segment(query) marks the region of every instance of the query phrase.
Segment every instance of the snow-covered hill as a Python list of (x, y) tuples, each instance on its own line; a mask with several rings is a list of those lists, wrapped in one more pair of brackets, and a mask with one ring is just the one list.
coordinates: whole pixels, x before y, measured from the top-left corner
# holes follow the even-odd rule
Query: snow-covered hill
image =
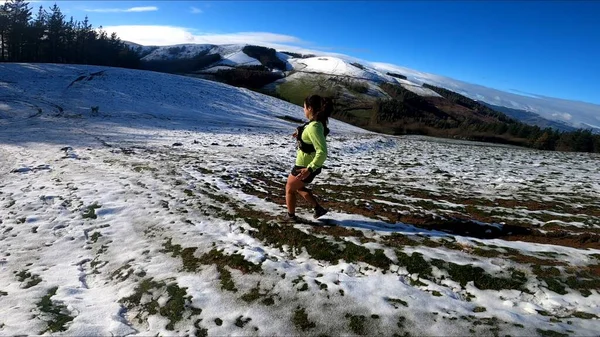
[[(600, 227), (600, 177), (597, 154), (546, 152), (504, 146), (416, 137), (392, 137), (370, 133), (332, 120), (326, 167), (311, 187), (331, 211), (326, 217), (337, 226), (282, 223), (284, 185), (296, 154), (291, 134), (297, 124), (288, 120), (304, 117), (301, 108), (265, 95), (201, 79), (150, 72), (102, 67), (37, 64), (0, 64), (0, 81), (0, 335), (132, 336), (297, 335), (510, 335), (519, 336), (598, 335), (600, 308), (598, 231)], [(311, 210), (299, 202), (298, 214), (309, 218)]]
[[(327, 74), (349, 76), (376, 82), (384, 81), (398, 82), (407, 89), (424, 96), (438, 96), (435, 92), (420, 86), (424, 83), (439, 86), (457, 92), (473, 99), (495, 105), (532, 112), (548, 120), (563, 122), (571, 126), (579, 128), (590, 128), (600, 132), (600, 106), (594, 104), (541, 96), (526, 96), (502, 91), (437, 75), (422, 72), (397, 65), (367, 61), (344, 55), (338, 54), (330, 55), (324, 53), (311, 58), (287, 58), (290, 68), (298, 71), (319, 72)], [(240, 50), (246, 45), (180, 45), (185, 47), (185, 51), (178, 54), (171, 51), (172, 46), (154, 47), (158, 48), (143, 59), (148, 60), (165, 59), (177, 57), (185, 58), (194, 56), (207, 48), (211, 49), (209, 53), (220, 53), (226, 60), (234, 56), (239, 57)], [(259, 64), (257, 60), (250, 60), (244, 57), (239, 61), (232, 59), (223, 64), (234, 65)], [(387, 72), (398, 73), (407, 77), (408, 81), (398, 79), (388, 75)], [(360, 64), (360, 68), (352, 64)]]

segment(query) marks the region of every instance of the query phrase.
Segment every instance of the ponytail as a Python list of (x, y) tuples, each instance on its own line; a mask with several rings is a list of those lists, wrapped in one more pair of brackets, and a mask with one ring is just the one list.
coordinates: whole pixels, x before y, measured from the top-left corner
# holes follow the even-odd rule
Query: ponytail
[(312, 108), (313, 114), (313, 120), (321, 122), (326, 129), (328, 123), (328, 119), (333, 111), (333, 99), (330, 97), (322, 97), (318, 95), (311, 95), (306, 98), (304, 102), (307, 108)]

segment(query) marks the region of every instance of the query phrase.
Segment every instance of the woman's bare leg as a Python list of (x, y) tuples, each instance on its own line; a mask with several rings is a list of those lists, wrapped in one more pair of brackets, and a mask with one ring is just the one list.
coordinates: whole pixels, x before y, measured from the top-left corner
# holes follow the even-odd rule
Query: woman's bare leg
[(295, 214), (296, 202), (296, 193), (300, 189), (304, 187), (304, 183), (295, 176), (290, 174), (287, 181), (286, 186), (286, 203), (289, 214)]
[(313, 208), (318, 206), (318, 203), (316, 199), (312, 193), (309, 190), (305, 189), (299, 189), (298, 192)]

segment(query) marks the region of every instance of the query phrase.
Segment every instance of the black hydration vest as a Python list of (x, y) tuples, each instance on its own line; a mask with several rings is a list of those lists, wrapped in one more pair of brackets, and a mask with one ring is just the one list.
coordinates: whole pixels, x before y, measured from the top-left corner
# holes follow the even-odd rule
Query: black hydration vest
[[(313, 121), (309, 121), (301, 126), (297, 127), (297, 137), (296, 135), (298, 149), (308, 154), (314, 153), (317, 151), (316, 150), (312, 144), (307, 143), (302, 140), (302, 134), (305, 127)], [(324, 126), (324, 135), (326, 138), (330, 131), (327, 127), (328, 126)]]

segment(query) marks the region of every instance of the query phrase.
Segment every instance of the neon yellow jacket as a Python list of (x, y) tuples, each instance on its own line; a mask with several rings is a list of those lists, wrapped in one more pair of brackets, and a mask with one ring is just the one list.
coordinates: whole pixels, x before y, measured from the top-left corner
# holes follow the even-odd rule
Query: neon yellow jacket
[(327, 146), (322, 123), (317, 121), (311, 121), (304, 129), (301, 137), (303, 142), (308, 143), (313, 145), (316, 151), (317, 152), (309, 154), (298, 149), (295, 165), (309, 168), (315, 170), (322, 167), (327, 157)]

